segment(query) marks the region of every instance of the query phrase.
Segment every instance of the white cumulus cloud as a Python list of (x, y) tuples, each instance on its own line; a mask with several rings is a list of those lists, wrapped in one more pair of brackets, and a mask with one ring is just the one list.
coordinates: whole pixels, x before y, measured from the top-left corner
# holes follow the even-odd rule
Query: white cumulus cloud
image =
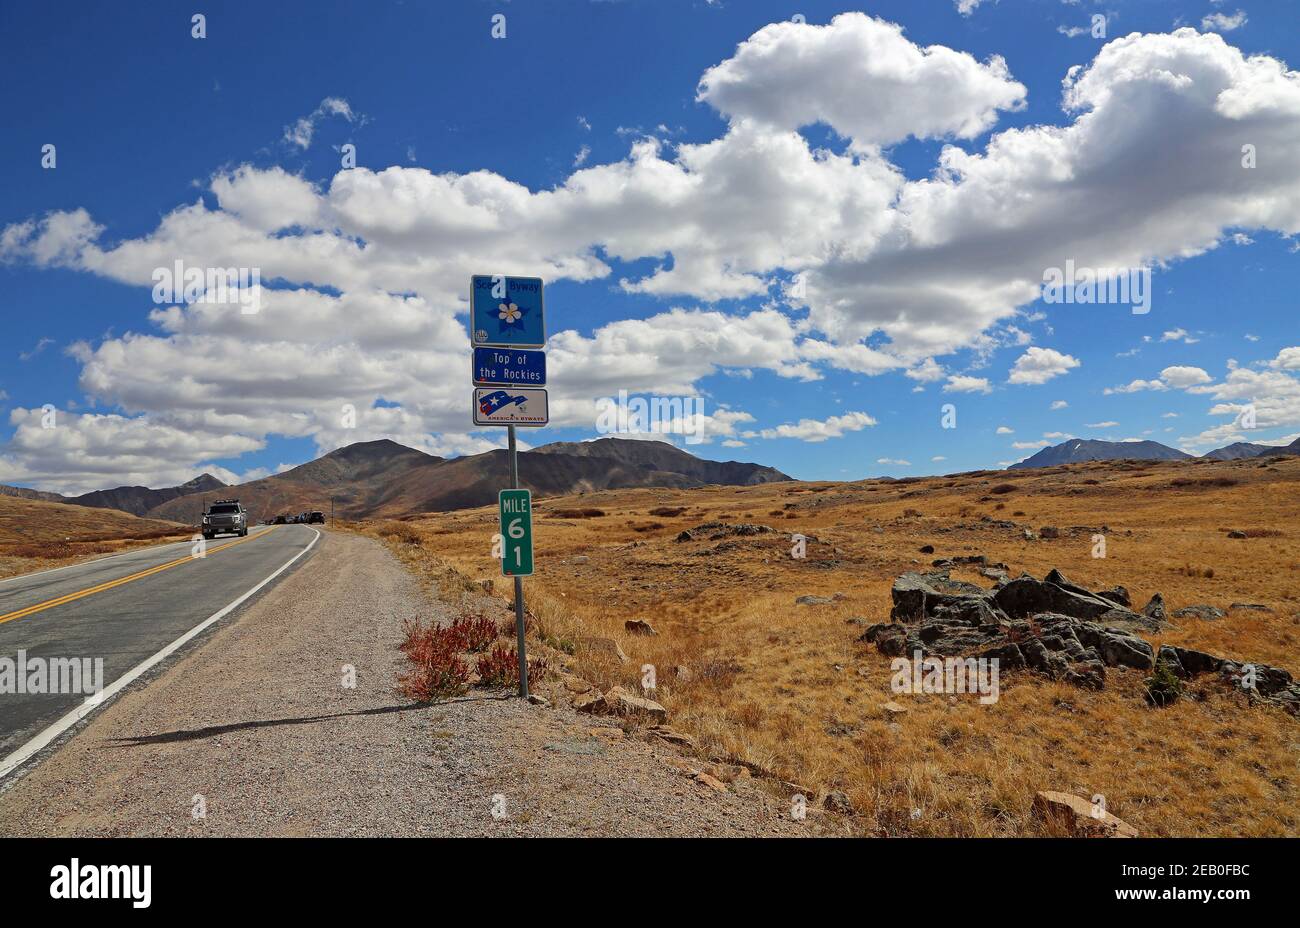
[(1030, 347), (1016, 361), (1008, 377), (1008, 382), (1014, 384), (1042, 384), (1079, 366), (1080, 362), (1072, 356), (1049, 348)]

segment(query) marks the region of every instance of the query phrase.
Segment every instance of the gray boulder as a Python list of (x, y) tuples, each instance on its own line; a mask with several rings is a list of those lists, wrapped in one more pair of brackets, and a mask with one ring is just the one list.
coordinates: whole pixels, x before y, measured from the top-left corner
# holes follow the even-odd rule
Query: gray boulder
[(1300, 688), (1295, 685), (1291, 675), (1288, 671), (1262, 664), (1245, 664), (1223, 659), (1220, 669), (1220, 674), (1235, 685), (1250, 689), (1242, 685), (1246, 681), (1249, 667), (1254, 681), (1254, 693), (1267, 698), (1290, 695), (1300, 695)]
[(1104, 662), (1109, 666), (1126, 666), (1148, 671), (1153, 665), (1153, 650), (1150, 644), (1137, 637), (1112, 633), (1104, 636), (1098, 648)]
[(1004, 641), (979, 653), (979, 657), (987, 659), (998, 659), (1000, 669), (1023, 669), (1027, 664), (1025, 656), (1017, 643), (1009, 641)]
[(1221, 659), (1204, 652), (1162, 644), (1157, 659), (1157, 663), (1167, 665), (1175, 675), (1185, 679), (1199, 674), (1219, 671), (1225, 662)]
[(979, 627), (946, 625), (935, 623), (923, 623), (908, 636), (909, 646), (914, 639), (917, 643), (917, 648), (927, 654), (935, 654), (946, 657), (963, 655), (987, 647), (1002, 636), (998, 628), (986, 626)]
[(1002, 585), (1009, 581), (1009, 576), (1005, 567), (999, 566), (984, 567), (980, 571), (981, 575), (987, 578), (995, 581), (998, 585)]
[(1162, 625), (1167, 623), (1167, 619), (1166, 606), (1162, 594), (1157, 591), (1151, 598), (1141, 611), (1141, 614), (1158, 622)]
[(1099, 659), (1074, 663), (1064, 675), (1064, 681), (1083, 688), (1098, 690), (1104, 689), (1106, 676), (1105, 671), (1105, 665)]
[(952, 605), (967, 597), (987, 597), (987, 592), (975, 584), (951, 580), (945, 572), (922, 573), (908, 572), (895, 579), (891, 592), (893, 607), (891, 611), (891, 620), (899, 622), (919, 622), (934, 609), (943, 605)]
[(828, 604), (834, 601), (831, 597), (820, 596), (809, 594), (797, 597), (795, 601), (795, 605), (819, 605)]
[(1117, 585), (1111, 589), (1098, 591), (1097, 596), (1108, 600), (1126, 609), (1131, 609), (1132, 603), (1129, 593), (1125, 587), (1121, 585)]
[(1096, 594), (1079, 585), (1072, 583), (1059, 569), (1053, 568), (1044, 578), (1045, 582), (1051, 583), (1069, 591), (1080, 595), (1092, 597)]
[(1145, 631), (1152, 632), (1159, 631), (1167, 624), (1153, 618), (1119, 607), (1115, 607), (1095, 619), (1101, 625), (1122, 629), (1126, 631)]
[(931, 612), (930, 620), (941, 623), (980, 626), (997, 626), (1007, 621), (1007, 616), (994, 606), (986, 596), (972, 596), (954, 597), (935, 607)]
[(869, 627), (858, 640), (874, 643), (881, 654), (893, 657), (902, 656), (910, 652), (907, 631), (904, 625), (893, 623), (880, 623)]
[(993, 594), (994, 603), (1010, 617), (1023, 617), (1043, 613), (1060, 613), (1079, 619), (1095, 619), (1116, 608), (1114, 603), (1096, 596), (1072, 584), (1067, 587), (1046, 580), (1040, 581), (1031, 577), (1023, 576), (1005, 584)]
[(1217, 607), (1203, 604), (1197, 604), (1184, 607), (1174, 611), (1173, 616), (1177, 618), (1191, 618), (1209, 621), (1220, 619), (1226, 616), (1225, 611)]

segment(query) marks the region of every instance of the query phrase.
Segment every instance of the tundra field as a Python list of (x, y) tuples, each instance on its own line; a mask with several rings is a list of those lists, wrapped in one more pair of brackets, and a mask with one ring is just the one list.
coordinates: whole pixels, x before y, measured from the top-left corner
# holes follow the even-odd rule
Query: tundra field
[(33, 500), (0, 494), (0, 578), (52, 568), (142, 547), (187, 539), (195, 530), (174, 522), (141, 518), (117, 510)]
[[(1162, 592), (1171, 618), (1162, 630), (1138, 632), (1152, 644), (1193, 648), (1213, 655), (1300, 672), (1300, 456), (1228, 462), (1102, 462), (1036, 470), (986, 471), (923, 479), (607, 491), (537, 500), (535, 518), (537, 574), (524, 582), (534, 650), (553, 670), (541, 689), (551, 700), (574, 699), (575, 676), (605, 691), (617, 683), (640, 693), (644, 664), (653, 665), (658, 685), (651, 696), (668, 710), (671, 727), (692, 737), (699, 760), (741, 765), (768, 779), (774, 793), (805, 791), (814, 810), (832, 793), (849, 832), (870, 835), (1013, 836), (1063, 833), (1030, 811), (1040, 789), (1104, 798), (1106, 809), (1146, 836), (1268, 836), (1300, 834), (1300, 720), (1276, 704), (1255, 700), (1212, 674), (1192, 678), (1174, 703), (1155, 709), (1147, 699), (1149, 671), (1110, 666), (1100, 691), (1060, 682), (1028, 670), (1003, 670), (999, 701), (983, 706), (978, 696), (892, 693), (890, 658), (860, 639), (866, 626), (889, 621), (892, 582), (905, 571), (930, 571), (933, 560), (971, 554), (1041, 578), (1054, 568), (1089, 591), (1124, 585), (1136, 608)], [(498, 516), (494, 507), (356, 525), (384, 539), (431, 585), (482, 609), (476, 580), (494, 577), (497, 597), (512, 595), (490, 553)], [(1218, 606), (1224, 618), (1176, 617), (1172, 613), (1194, 603)], [(951, 578), (993, 587), (978, 566), (957, 566)], [(791, 557), (794, 532), (808, 537), (806, 559)], [(656, 635), (632, 634), (625, 622), (648, 620)], [(613, 638), (627, 660), (597, 643)], [(1097, 534), (1105, 535), (1105, 558), (1095, 557)]]

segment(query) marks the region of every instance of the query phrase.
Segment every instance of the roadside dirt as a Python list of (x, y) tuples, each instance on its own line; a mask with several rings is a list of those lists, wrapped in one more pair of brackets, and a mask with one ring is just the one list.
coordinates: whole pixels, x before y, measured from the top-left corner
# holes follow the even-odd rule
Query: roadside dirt
[[(187, 835), (456, 836), (808, 835), (835, 823), (811, 808), (807, 820), (791, 820), (788, 802), (757, 781), (738, 779), (723, 792), (691, 777), (686, 761), (667, 746), (642, 742), (607, 724), (564, 708), (534, 707), (504, 693), (486, 693), (432, 706), (414, 706), (394, 692), (403, 619), (414, 616), (445, 618), (449, 607), (429, 597), (384, 546), (366, 537), (330, 532), (307, 562), (150, 684), (128, 691), (39, 766), (0, 795), (0, 835), (169, 836)], [(343, 685), (349, 667), (355, 668), (355, 687)]]

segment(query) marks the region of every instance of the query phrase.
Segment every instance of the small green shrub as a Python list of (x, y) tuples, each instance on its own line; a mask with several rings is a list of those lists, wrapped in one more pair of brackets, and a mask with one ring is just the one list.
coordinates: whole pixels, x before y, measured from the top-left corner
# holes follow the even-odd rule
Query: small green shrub
[(1153, 706), (1160, 707), (1171, 705), (1181, 696), (1183, 687), (1182, 681), (1174, 674), (1169, 665), (1163, 662), (1158, 662), (1151, 677), (1145, 680), (1147, 701)]

